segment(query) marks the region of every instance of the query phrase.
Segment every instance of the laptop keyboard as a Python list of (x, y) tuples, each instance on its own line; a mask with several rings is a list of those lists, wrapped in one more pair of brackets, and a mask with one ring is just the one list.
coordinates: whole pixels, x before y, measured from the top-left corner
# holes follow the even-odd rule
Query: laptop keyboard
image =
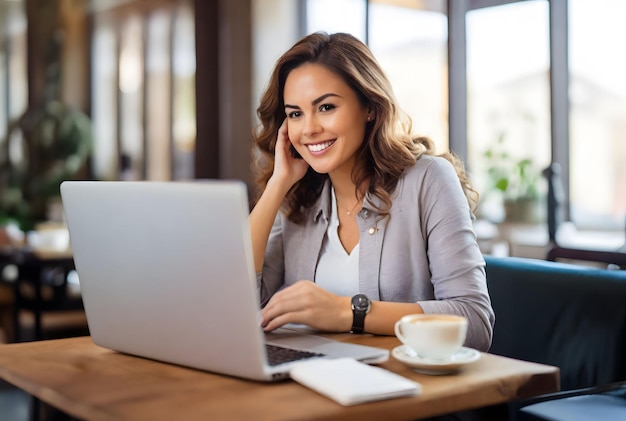
[(270, 366), (274, 366), (283, 363), (305, 359), (315, 357), (319, 357), (324, 356), (324, 354), (306, 351), (298, 350), (290, 348), (281, 347), (273, 345), (266, 344), (267, 355), (268, 357), (268, 362)]

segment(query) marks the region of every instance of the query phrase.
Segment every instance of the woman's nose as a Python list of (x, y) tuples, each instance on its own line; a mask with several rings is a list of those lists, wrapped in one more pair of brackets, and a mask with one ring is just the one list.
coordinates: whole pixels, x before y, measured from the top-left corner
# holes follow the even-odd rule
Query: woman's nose
[(317, 117), (313, 116), (307, 117), (305, 119), (304, 129), (303, 130), (303, 134), (308, 137), (314, 136), (322, 131), (321, 125)]

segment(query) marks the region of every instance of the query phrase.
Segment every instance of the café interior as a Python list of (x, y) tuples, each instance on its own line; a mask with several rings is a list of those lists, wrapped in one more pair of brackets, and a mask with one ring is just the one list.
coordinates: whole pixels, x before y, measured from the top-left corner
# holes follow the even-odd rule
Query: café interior
[[(307, 0), (0, 0), (0, 220), (1, 224), (0, 343), (8, 344), (89, 335), (58, 190), (61, 180), (134, 180), (173, 181), (203, 179), (238, 179), (248, 186), (250, 199), (255, 198), (251, 135), (257, 126), (256, 107), (276, 59), (296, 41), (312, 31), (349, 32), (368, 44), (391, 80), (400, 106), (412, 117), (414, 129), (432, 138), (440, 151), (452, 151), (462, 159), (480, 195), (474, 226), (481, 250), (487, 258), (513, 258), (512, 263), (557, 262), (594, 274), (582, 290), (589, 297), (610, 277), (610, 298), (622, 303), (626, 297), (626, 119), (626, 62), (619, 52), (626, 32), (622, 24), (626, 7), (618, 0)], [(569, 383), (563, 375), (571, 361), (515, 355), (511, 357), (558, 366), (561, 371), (561, 390), (611, 386), (626, 379), (624, 306), (616, 304), (614, 313), (603, 320), (614, 328), (610, 374)], [(34, 406), (30, 395), (8, 383), (0, 383), (0, 419), (75, 419), (57, 409)], [(536, 276), (548, 278), (533, 294), (547, 293), (553, 278), (565, 276), (546, 269)], [(491, 276), (524, 282), (528, 274), (495, 273)], [(509, 287), (531, 292), (534, 285)], [(490, 291), (500, 290), (491, 283), (487, 272)]]

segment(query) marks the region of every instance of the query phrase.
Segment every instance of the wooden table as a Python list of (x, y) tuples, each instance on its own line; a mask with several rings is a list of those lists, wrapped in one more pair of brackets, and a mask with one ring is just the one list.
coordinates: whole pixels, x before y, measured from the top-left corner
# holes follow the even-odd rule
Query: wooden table
[[(421, 396), (387, 400), (347, 407), (342, 406), (293, 381), (285, 381), (268, 384), (243, 380), (121, 354), (96, 346), (89, 337), (80, 337), (18, 344), (0, 345), (0, 377), (49, 404), (79, 419), (92, 420), (238, 420), (349, 420), (410, 420), (496, 404), (559, 390), (559, 370), (555, 367), (516, 360), (483, 353), (480, 359), (453, 375), (431, 376), (417, 373), (392, 357), (380, 366), (422, 383), (423, 389)], [(396, 338), (366, 335), (337, 334), (328, 336), (336, 339), (391, 349), (399, 344)]]

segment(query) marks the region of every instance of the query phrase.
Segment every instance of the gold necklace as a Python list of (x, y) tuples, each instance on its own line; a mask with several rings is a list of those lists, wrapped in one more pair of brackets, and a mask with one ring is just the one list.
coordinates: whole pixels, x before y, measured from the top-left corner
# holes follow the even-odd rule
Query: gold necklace
[(341, 208), (346, 212), (348, 216), (350, 216), (358, 206), (362, 203), (362, 199), (359, 199), (353, 207), (349, 210), (340, 204), (338, 200), (337, 199), (337, 204), (339, 208)]

